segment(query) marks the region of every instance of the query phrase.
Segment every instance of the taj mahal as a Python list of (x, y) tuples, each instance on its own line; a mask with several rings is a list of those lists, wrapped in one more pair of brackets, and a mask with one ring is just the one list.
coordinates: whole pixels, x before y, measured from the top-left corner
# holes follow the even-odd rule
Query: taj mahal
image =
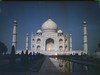
[(45, 21), (42, 26), (41, 29), (37, 30), (37, 31), (36, 35), (32, 35), (31, 40), (31, 50), (35, 51), (33, 52), (38, 52), (46, 54), (57, 54), (55, 53), (60, 54), (65, 54), (68, 50), (68, 38), (67, 33), (65, 36), (62, 31), (63, 30), (58, 29), (57, 24), (51, 19), (49, 19)]
[[(42, 54), (49, 55), (65, 55), (79, 53), (77, 54), (81, 55), (81, 53), (86, 53), (87, 55), (88, 51), (88, 47), (87, 32), (87, 26), (86, 26), (87, 24), (85, 20), (83, 22), (83, 39), (82, 37), (83, 41), (83, 49), (79, 51), (75, 50), (72, 49), (72, 34), (64, 33), (63, 32), (57, 25), (55, 21), (50, 18), (48, 18), (42, 25), (40, 29), (38, 29), (36, 33), (31, 35), (31, 40), (30, 38), (31, 42), (31, 50), (29, 50), (29, 36), (27, 32), (26, 37), (26, 49), (24, 51), (28, 50), (29, 52), (33, 52), (37, 53), (37, 52)], [(12, 45), (15, 46), (16, 52), (17, 53), (21, 53), (22, 50), (17, 50), (17, 45), (16, 47), (17, 43), (16, 44), (17, 40), (16, 38), (17, 38), (16, 32), (17, 34), (17, 22), (18, 21), (14, 20), (13, 25), (13, 30), (12, 41)]]

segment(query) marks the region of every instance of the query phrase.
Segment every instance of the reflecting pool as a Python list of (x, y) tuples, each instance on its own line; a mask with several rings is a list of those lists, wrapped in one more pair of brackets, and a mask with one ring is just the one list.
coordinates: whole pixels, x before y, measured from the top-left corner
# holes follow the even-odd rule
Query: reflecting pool
[(100, 68), (99, 68), (92, 66), (88, 66), (81, 64), (76, 63), (68, 61), (69, 60), (64, 60), (56, 58), (51, 58), (50, 56), (50, 59), (51, 61), (58, 70), (65, 73), (66, 74), (70, 73), (72, 75), (100, 75)]

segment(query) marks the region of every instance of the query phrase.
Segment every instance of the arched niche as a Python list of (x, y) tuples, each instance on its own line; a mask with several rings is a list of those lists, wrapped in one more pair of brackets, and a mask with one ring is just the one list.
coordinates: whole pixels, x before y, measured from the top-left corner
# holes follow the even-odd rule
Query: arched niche
[(46, 44), (45, 50), (50, 51), (54, 50), (54, 40), (52, 38), (48, 38), (46, 41), (45, 46)]
[(39, 37), (37, 40), (37, 43), (40, 43), (41, 41), (41, 39)]
[(63, 46), (59, 46), (59, 50), (62, 51), (63, 50)]
[(37, 49), (38, 50), (40, 50), (40, 46), (38, 44)]
[(62, 44), (63, 43), (63, 39), (59, 39), (59, 43)]

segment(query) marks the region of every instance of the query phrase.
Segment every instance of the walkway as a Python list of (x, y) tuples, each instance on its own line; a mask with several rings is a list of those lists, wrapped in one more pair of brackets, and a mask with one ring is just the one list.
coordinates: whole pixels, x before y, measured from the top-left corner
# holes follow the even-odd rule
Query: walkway
[(62, 75), (64, 74), (60, 72), (53, 64), (49, 58), (50, 57), (46, 57), (46, 58), (43, 64), (42, 65), (42, 66), (39, 72), (39, 75)]

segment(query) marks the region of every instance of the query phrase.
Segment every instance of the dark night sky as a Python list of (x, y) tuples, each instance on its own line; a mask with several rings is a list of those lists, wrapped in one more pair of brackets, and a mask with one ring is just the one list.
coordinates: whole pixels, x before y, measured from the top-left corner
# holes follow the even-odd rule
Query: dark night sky
[(92, 52), (96, 49), (97, 49), (97, 44), (100, 43), (100, 4), (96, 2), (64, 2), (66, 1), (62, 2), (61, 1), (59, 2), (0, 2), (0, 41), (1, 41), (6, 44), (10, 52), (11, 47), (12, 35), (13, 20), (16, 19), (18, 23), (17, 30), (17, 49), (25, 49), (25, 42), (26, 32), (28, 32), (30, 36), (29, 39), (30, 37), (29, 41), (31, 41), (31, 37), (30, 39), (32, 33), (36, 33), (37, 30), (41, 28), (42, 24), (47, 20), (49, 16), (57, 23), (59, 29), (60, 29), (65, 33), (67, 32), (69, 35), (70, 33), (72, 34), (73, 42), (73, 49), (76, 50), (82, 50), (83, 46), (82, 45), (82, 39), (83, 41), (82, 35), (83, 37), (82, 30), (82, 21), (85, 19), (87, 21), (88, 37), (89, 51)]

